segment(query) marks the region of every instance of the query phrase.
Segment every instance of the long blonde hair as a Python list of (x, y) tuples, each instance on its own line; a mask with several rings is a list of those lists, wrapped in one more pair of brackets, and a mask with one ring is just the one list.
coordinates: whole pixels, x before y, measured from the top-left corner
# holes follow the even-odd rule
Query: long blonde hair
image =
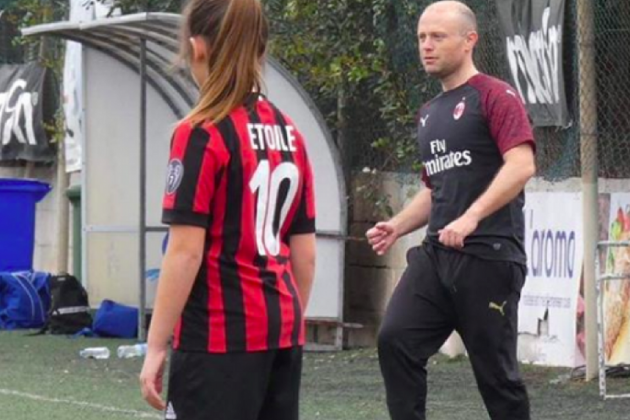
[(189, 38), (197, 36), (203, 37), (209, 46), (208, 61), (209, 76), (200, 88), (199, 100), (186, 118), (193, 124), (205, 122), (217, 122), (229, 115), (231, 111), (242, 104), (253, 91), (261, 91), (263, 84), (263, 63), (268, 37), (268, 25), (260, 0), (191, 0), (184, 10), (185, 19), (182, 32), (181, 51), (183, 57), (190, 60), (192, 53)]

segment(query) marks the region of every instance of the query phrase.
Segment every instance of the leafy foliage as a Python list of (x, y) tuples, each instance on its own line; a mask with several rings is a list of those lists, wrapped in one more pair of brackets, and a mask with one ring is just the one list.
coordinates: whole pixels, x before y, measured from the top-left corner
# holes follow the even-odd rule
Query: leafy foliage
[(295, 74), (323, 112), (338, 141), (338, 145), (344, 153), (344, 165), (359, 170), (362, 162), (366, 162), (365, 153), (381, 155), (368, 160), (381, 163), (377, 169), (396, 170), (416, 170), (418, 165), (415, 157), (414, 120), (422, 95), (430, 86), (420, 71), (414, 39), (416, 24), (420, 11), (418, 2), (407, 0), (266, 0), (273, 33), (271, 53)]
[[(420, 70), (415, 36), (416, 22), (424, 3), (411, 0), (262, 0), (267, 10), (272, 33), (270, 53), (295, 75), (305, 89), (309, 93), (324, 116), (340, 149), (347, 177), (365, 167), (372, 173), (380, 171), (410, 172), (419, 170), (415, 140), (415, 115), (421, 103), (436, 92), (436, 85), (428, 80)], [(124, 14), (146, 11), (179, 12), (185, 0), (86, 0), (86, 7), (95, 2), (111, 5), (112, 11), (118, 9)], [(19, 0), (19, 7), (22, 12), (20, 26), (28, 26), (46, 21), (45, 9), (55, 9), (54, 18), (67, 13), (67, 0)]]
[(183, 0), (85, 0), (88, 2), (96, 1), (96, 2), (110, 6), (110, 14), (119, 9), (122, 14), (128, 14), (151, 11), (158, 12), (167, 12), (178, 13), (181, 9)]
[(424, 2), (408, 0), (265, 0), (271, 22), (272, 35), (271, 54), (293, 73), (315, 101), (332, 131), (341, 152), (346, 179), (361, 179), (360, 185), (349, 193), (373, 205), (375, 210), (385, 217), (393, 214), (389, 196), (383, 192), (379, 171), (416, 172), (420, 170), (415, 137), (415, 116), (421, 103), (437, 93), (437, 84), (428, 80), (420, 68), (416, 40), (416, 24)]

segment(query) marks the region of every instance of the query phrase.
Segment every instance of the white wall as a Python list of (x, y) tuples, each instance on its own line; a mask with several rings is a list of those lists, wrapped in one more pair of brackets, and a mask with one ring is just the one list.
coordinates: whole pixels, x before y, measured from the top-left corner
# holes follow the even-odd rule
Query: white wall
[[(372, 252), (367, 242), (358, 240), (363, 238), (367, 229), (384, 217), (382, 211), (374, 207), (374, 199), (367, 199), (355, 190), (369, 183), (378, 189), (376, 197), (389, 197), (389, 203), (395, 213), (408, 203), (416, 192), (422, 187), (419, 176), (389, 173), (367, 174), (362, 173), (356, 176), (352, 185), (352, 210), (349, 230), (352, 237), (356, 239), (349, 242), (347, 248), (345, 288), (345, 321), (363, 324), (363, 328), (349, 331), (348, 342), (349, 346), (374, 346), (377, 332), (389, 298), (398, 280), (406, 267), (405, 255), (409, 248), (420, 244), (424, 236), (424, 231), (418, 231), (401, 239), (385, 256), (379, 257)], [(575, 178), (553, 183), (538, 178), (529, 182), (526, 192), (581, 192), (581, 179)], [(630, 191), (630, 179), (616, 180), (600, 179), (599, 187), (600, 193)], [(458, 354), (457, 343), (449, 350)]]

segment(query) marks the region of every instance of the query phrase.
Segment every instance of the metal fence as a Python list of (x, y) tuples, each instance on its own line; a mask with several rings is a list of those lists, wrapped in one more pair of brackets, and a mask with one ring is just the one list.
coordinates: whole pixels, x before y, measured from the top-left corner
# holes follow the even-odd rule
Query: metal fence
[[(595, 0), (591, 18), (593, 23), (592, 68), (582, 66), (581, 75), (578, 42), (580, 35), (576, 5), (578, 0), (567, 0), (563, 36), (563, 66), (566, 92), (571, 122), (567, 128), (536, 128), (538, 175), (549, 180), (560, 180), (581, 175), (581, 159), (593, 157), (598, 166), (598, 175), (607, 178), (626, 178), (630, 175), (630, 119), (630, 6), (630, 2), (619, 0)], [(398, 111), (397, 122), (392, 124), (392, 113), (388, 113), (369, 79), (356, 87), (345, 101), (343, 112), (339, 112), (339, 101), (333, 94), (323, 95), (317, 86), (309, 81), (308, 61), (296, 60), (294, 56), (283, 56), (283, 49), (271, 50), (302, 82), (319, 106), (336, 138), (343, 139), (344, 161), (349, 171), (361, 170), (366, 167), (399, 172), (413, 172), (418, 158), (415, 148), (415, 113), (420, 105), (439, 93), (439, 84), (421, 71), (415, 34), (418, 15), (432, 1), (391, 0), (385, 3), (386, 18), (391, 24), (378, 26), (378, 17), (362, 20), (361, 25), (375, 25), (359, 29), (363, 34), (379, 34), (386, 45), (386, 70), (395, 76), (391, 81), (404, 98), (405, 108)], [(496, 0), (464, 0), (476, 12), (479, 23), (480, 41), (475, 54), (476, 63), (483, 72), (508, 80), (508, 70), (503, 38), (498, 23)], [(18, 31), (15, 15), (4, 13), (0, 18), (0, 64), (30, 61), (37, 58), (40, 52), (37, 44), (24, 46), (16, 42)], [(287, 36), (287, 31), (300, 35), (301, 25), (293, 25), (283, 12), (301, 2), (265, 0), (272, 26), (272, 40)], [(160, 0), (145, 3), (128, 0), (117, 0), (131, 11), (149, 5), (151, 11), (177, 11), (183, 2)], [(591, 150), (581, 150), (580, 140), (591, 135), (593, 146)], [(355, 0), (354, 7), (361, 7), (374, 2)], [(388, 147), (393, 142), (404, 143), (405, 147)], [(345, 1), (352, 8), (352, 1)]]
[[(630, 2), (620, 0), (596, 1), (592, 14), (594, 35), (589, 53), (594, 54), (594, 68), (583, 67), (580, 74), (579, 28), (576, 5), (578, 0), (567, 0), (563, 34), (563, 67), (567, 99), (571, 122), (567, 128), (536, 128), (538, 176), (555, 181), (581, 175), (581, 138), (593, 136), (596, 146), (589, 153), (596, 153), (599, 176), (607, 178), (630, 178), (630, 166), (625, 164), (630, 157), (630, 43)], [(412, 2), (391, 0), (389, 7), (395, 23), (385, 37), (389, 52), (388, 71), (399, 73), (398, 88), (407, 95), (409, 116), (407, 125), (393, 130), (381, 111), (374, 106), (379, 101), (367, 82), (364, 90), (358, 89), (353, 97), (349, 98), (345, 117), (345, 162), (355, 171), (366, 167), (403, 172), (412, 171), (417, 154), (408, 152), (403, 156), (393, 156), (400, 153), (399, 149), (373, 147), (383, 138), (407, 139), (411, 151), (414, 146), (415, 125), (413, 115), (420, 104), (430, 99), (439, 92), (439, 85), (424, 74), (420, 68), (415, 32), (417, 19), (421, 10), (433, 1), (427, 0)], [(478, 14), (480, 41), (475, 54), (476, 64), (486, 73), (508, 80), (508, 70), (503, 37), (498, 22), (496, 0), (467, 0), (466, 3)], [(323, 98), (314, 86), (310, 91), (328, 118), (329, 124), (337, 134), (338, 121), (337, 102), (332, 98)], [(282, 62), (300, 76), (302, 63)], [(584, 83), (589, 78), (593, 83)]]

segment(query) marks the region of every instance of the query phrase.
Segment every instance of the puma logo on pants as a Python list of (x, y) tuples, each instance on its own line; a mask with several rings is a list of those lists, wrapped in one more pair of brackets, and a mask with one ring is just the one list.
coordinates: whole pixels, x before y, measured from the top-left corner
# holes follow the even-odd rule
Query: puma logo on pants
[(505, 316), (504, 309), (504, 308), (507, 303), (507, 301), (503, 301), (502, 305), (495, 304), (497, 303), (491, 302), (489, 303), (489, 307), (490, 309), (494, 309), (500, 312), (502, 316)]

